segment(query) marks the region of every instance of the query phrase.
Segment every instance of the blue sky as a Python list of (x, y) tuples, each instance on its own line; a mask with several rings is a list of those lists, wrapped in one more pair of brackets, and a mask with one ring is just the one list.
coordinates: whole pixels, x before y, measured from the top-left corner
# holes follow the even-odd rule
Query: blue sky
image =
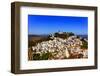
[(57, 16), (43, 15), (28, 15), (28, 34), (47, 34), (56, 32), (60, 31), (65, 32), (72, 32), (76, 34), (87, 35), (88, 33), (88, 17), (82, 17), (68, 16)]

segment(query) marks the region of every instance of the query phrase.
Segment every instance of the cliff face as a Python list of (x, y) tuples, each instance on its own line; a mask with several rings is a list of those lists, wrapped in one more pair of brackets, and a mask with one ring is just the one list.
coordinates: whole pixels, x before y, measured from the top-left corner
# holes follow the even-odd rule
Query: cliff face
[[(73, 58), (71, 59), (78, 58), (87, 58), (88, 57), (87, 50), (88, 49), (84, 49), (80, 47), (84, 44), (83, 43), (82, 41), (79, 37), (78, 39), (77, 36), (70, 36), (66, 38), (62, 38), (55, 36), (57, 37), (52, 36), (52, 38), (51, 36), (52, 40), (44, 41), (39, 43), (38, 42), (36, 46), (32, 46), (31, 49), (31, 55), (32, 53), (31, 57), (32, 56), (31, 60), (51, 60), (55, 59), (53, 60), (58, 59), (68, 59)], [(67, 36), (62, 36), (65, 37)], [(29, 49), (30, 51), (30, 48)]]

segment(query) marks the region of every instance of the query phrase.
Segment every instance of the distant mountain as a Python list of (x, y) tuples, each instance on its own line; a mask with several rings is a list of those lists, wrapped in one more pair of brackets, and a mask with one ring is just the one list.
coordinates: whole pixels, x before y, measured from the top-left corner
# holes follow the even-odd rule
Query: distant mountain
[(50, 35), (46, 34), (44, 34), (38, 35), (34, 34), (32, 35), (28, 35), (28, 37), (48, 37)]
[[(40, 35), (38, 34), (39, 35), (35, 34), (29, 34), (28, 37), (30, 38), (37, 37), (41, 37), (45, 38), (49, 36), (50, 35), (52, 34), (41, 34)], [(82, 38), (88, 39), (88, 35), (84, 35), (78, 34), (80, 35), (76, 35)], [(71, 33), (61, 33), (61, 34), (58, 32), (57, 32), (59, 35), (64, 35), (62, 34), (66, 35), (64, 34), (68, 35)], [(53, 34), (51, 35), (55, 35), (55, 33)], [(75, 34), (73, 33), (72, 33), (73, 35)]]
[(88, 35), (77, 35), (77, 36), (88, 39)]

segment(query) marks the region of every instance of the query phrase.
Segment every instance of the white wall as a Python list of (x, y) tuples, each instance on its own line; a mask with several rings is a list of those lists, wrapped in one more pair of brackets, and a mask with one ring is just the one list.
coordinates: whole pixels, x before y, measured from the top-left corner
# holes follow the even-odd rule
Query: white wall
[[(17, 75), (15, 75), (11, 73), (10, 72), (10, 65), (11, 55), (10, 57), (11, 53), (11, 42), (10, 37), (11, 39), (10, 35), (11, 37), (11, 22), (10, 24), (11, 19), (10, 10), (11, 12), (10, 7), (11, 9), (10, 4), (10, 3), (14, 1), (24, 1), (37, 2), (50, 3), (65, 4), (81, 5), (98, 6), (99, 11), (98, 20), (98, 24), (99, 24), (100, 24), (99, 19), (100, 21), (100, 0), (9, 0), (11, 1), (7, 0), (1, 0), (0, 3), (0, 76), (15, 76)], [(56, 76), (54, 75), (59, 76), (95, 76), (93, 75), (98, 76), (100, 76), (99, 73), (100, 75), (100, 60), (99, 61), (99, 69), (97, 70), (89, 70), (73, 71), (58, 72), (46, 73), (30, 74), (22, 74), (17, 76), (22, 76), (24, 75), (25, 76)], [(100, 48), (98, 48), (98, 53), (100, 59), (100, 57)], [(100, 47), (100, 35), (99, 35), (98, 40), (99, 38), (98, 42)], [(100, 33), (100, 30), (98, 29), (98, 34), (99, 33)], [(99, 28), (100, 28), (100, 26), (98, 25), (98, 28)]]

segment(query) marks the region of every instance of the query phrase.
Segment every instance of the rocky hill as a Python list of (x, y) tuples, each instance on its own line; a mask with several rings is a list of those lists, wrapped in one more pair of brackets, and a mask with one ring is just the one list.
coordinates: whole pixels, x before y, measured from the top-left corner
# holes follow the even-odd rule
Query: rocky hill
[(50, 37), (51, 39), (47, 41), (43, 41), (38, 43), (34, 46), (31, 46), (29, 49), (29, 60), (49, 60), (64, 59), (69, 59), (84, 58), (88, 58), (88, 52), (87, 47), (88, 49), (87, 44), (88, 42), (84, 40), (86, 39), (81, 39), (73, 34), (74, 33), (67, 34), (69, 33), (56, 33), (52, 35), (50, 35)]

